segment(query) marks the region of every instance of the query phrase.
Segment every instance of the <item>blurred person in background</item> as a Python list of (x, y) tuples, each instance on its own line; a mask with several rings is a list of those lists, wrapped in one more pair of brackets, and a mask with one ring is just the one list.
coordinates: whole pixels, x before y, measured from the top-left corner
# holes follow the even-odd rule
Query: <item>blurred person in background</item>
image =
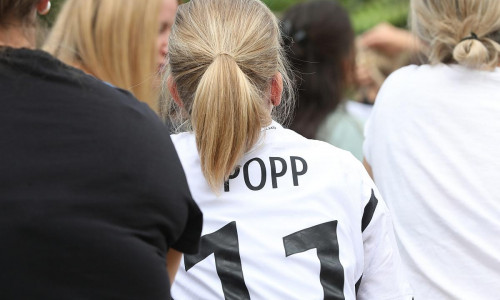
[(373, 177), (388, 205), (394, 219), (395, 231), (405, 265), (415, 292), (415, 300), (440, 299), (498, 299), (500, 260), (500, 184), (499, 138), (500, 128), (500, 70), (499, 66), (500, 40), (500, 0), (411, 0), (412, 31), (427, 45), (430, 64), (405, 67), (393, 73), (384, 83), (378, 95), (370, 118), (367, 124), (364, 150), (367, 168), (373, 170)]
[(297, 75), (298, 94), (295, 109), (295, 116), (290, 126), (291, 129), (308, 138), (322, 140), (340, 148), (351, 152), (358, 160), (362, 161), (363, 124), (360, 120), (348, 113), (346, 106), (346, 92), (349, 87), (354, 87), (355, 65), (355, 35), (347, 12), (335, 1), (321, 0), (297, 4), (288, 10), (282, 18), (282, 25), (285, 35), (285, 41), (288, 48), (287, 54), (292, 66)]
[(154, 110), (158, 112), (160, 92), (159, 81), (159, 74), (165, 63), (165, 57), (168, 45), (168, 38), (178, 5), (177, 0), (149, 0), (145, 1), (127, 0), (108, 0), (104, 1), (94, 0), (66, 0), (60, 13), (43, 48), (64, 62), (80, 69), (116, 87), (131, 91), (138, 99), (146, 103)]
[(388, 23), (380, 23), (361, 35), (356, 40), (356, 81), (357, 85), (355, 94), (353, 97), (354, 101), (347, 102), (347, 110), (364, 121), (368, 119), (377, 94), (385, 79), (394, 71), (404, 66), (412, 64), (421, 64), (424, 59), (425, 44), (411, 32), (404, 29), (398, 28)]
[(127, 92), (108, 86), (101, 81), (61, 62), (45, 52), (33, 49), (35, 44), (37, 12), (44, 15), (50, 9), (49, 0), (0, 0), (0, 165), (2, 169), (0, 176), (0, 267), (0, 299), (169, 299), (169, 282), (177, 270), (180, 258), (179, 252), (196, 253), (201, 230), (202, 215), (191, 197), (179, 159), (165, 128), (154, 112)]

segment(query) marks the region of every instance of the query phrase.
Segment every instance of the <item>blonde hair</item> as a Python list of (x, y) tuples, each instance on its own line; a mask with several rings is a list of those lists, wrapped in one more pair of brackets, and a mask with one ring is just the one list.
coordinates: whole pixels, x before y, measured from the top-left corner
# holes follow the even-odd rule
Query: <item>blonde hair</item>
[(274, 110), (272, 115), (280, 121), (287, 116), (293, 106), (291, 83), (283, 53), (281, 37), (277, 19), (265, 5), (257, 0), (193, 0), (180, 6), (170, 37), (168, 52), (168, 67), (167, 74), (175, 84), (179, 96), (183, 104), (183, 113), (175, 112), (175, 105), (168, 114), (181, 117), (174, 123), (184, 122), (188, 130), (194, 131), (203, 173), (212, 190), (217, 192), (233, 170), (240, 159), (257, 141), (262, 127), (271, 123), (271, 117), (267, 107), (270, 97), (272, 80), (279, 71), (282, 75), (284, 87), (283, 101), (279, 111)]
[(79, 67), (100, 79), (120, 88), (131, 91), (139, 99), (145, 102), (154, 110), (158, 110), (159, 89), (154, 87), (154, 79), (157, 74), (156, 58), (157, 54), (155, 48), (158, 31), (158, 16), (161, 0), (150, 0), (146, 1), (136, 0), (66, 0), (53, 28), (43, 48), (48, 52), (68, 64)]
[(492, 70), (498, 65), (500, 46), (497, 39), (500, 28), (500, 1), (496, 0), (411, 0), (411, 11), (410, 18), (413, 31), (423, 40), (428, 43), (430, 48), (429, 59), (432, 64), (455, 62), (471, 68)]

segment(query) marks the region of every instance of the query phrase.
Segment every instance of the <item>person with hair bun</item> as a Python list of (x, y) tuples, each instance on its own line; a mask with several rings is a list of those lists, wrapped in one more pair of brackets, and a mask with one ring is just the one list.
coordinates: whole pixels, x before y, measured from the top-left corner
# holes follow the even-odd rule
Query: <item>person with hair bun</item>
[(365, 129), (364, 153), (367, 168), (372, 170), (374, 179), (386, 201), (394, 219), (396, 237), (417, 299), (498, 299), (500, 260), (500, 190), (500, 162), (498, 158), (500, 151), (500, 70), (499, 66), (500, 38), (500, 0), (412, 0), (410, 18), (413, 31), (428, 47), (429, 65), (403, 67), (391, 75), (383, 85), (376, 100), (374, 109)]
[(193, 0), (179, 7), (169, 40), (167, 72), (165, 82), (172, 96), (169, 116), (179, 116), (177, 124), (188, 131), (171, 136), (185, 170), (193, 197), (205, 215), (199, 254), (184, 256), (172, 289), (173, 299), (411, 299), (411, 291), (400, 268), (400, 260), (390, 219), (384, 203), (361, 163), (349, 153), (324, 142), (309, 140), (282, 126), (293, 103), (289, 72), (283, 51), (280, 29), (276, 17), (260, 0)]
[(181, 259), (179, 252), (197, 253), (203, 216), (192, 198), (180, 162), (166, 128), (156, 114), (145, 104), (138, 101), (128, 92), (110, 86), (97, 79), (63, 63), (46, 52), (35, 49), (37, 14), (47, 13), (50, 8), (49, 0), (0, 0), (0, 175), (0, 299), (131, 299), (170, 300), (169, 285)]

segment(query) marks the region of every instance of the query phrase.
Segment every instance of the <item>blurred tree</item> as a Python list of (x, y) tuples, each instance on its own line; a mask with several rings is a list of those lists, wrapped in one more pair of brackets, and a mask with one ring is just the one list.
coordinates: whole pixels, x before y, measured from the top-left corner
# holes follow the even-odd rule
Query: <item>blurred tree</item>
[[(377, 24), (383, 22), (387, 22), (399, 27), (406, 27), (409, 4), (409, 0), (338, 0), (350, 13), (354, 28), (357, 34), (361, 33), (371, 28)], [(291, 6), (297, 3), (306, 1), (308, 0), (262, 0), (273, 10), (279, 14)]]
[[(388, 22), (399, 27), (406, 27), (409, 4), (409, 0), (337, 0), (350, 12), (355, 31), (358, 34), (363, 32), (382, 22)], [(289, 7), (299, 2), (308, 1), (306, 0), (261, 0), (279, 15)], [(47, 16), (43, 16), (42, 19), (50, 27), (53, 23), (61, 6), (65, 0), (51, 0), (52, 6), (51, 12)], [(179, 2), (187, 2), (187, 0), (179, 0)]]

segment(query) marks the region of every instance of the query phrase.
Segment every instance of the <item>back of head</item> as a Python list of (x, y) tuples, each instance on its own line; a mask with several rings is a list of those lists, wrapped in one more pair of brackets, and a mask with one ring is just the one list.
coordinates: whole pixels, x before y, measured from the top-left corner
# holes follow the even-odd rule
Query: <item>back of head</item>
[[(270, 103), (271, 85), (278, 72), (282, 73), (285, 92), (290, 86), (282, 55), (282, 49), (278, 24), (274, 15), (264, 4), (257, 0), (193, 0), (180, 6), (170, 37), (168, 52), (169, 78), (174, 82), (183, 107), (183, 120), (195, 134), (203, 172), (212, 189), (218, 191), (244, 153), (255, 144), (259, 136), (261, 127), (270, 123), (271, 119), (269, 111)], [(288, 101), (282, 101), (282, 115), (286, 115)]]
[(36, 12), (41, 0), (0, 0), (0, 45), (16, 48), (34, 48), (36, 41), (36, 35), (37, 23)]
[(319, 127), (329, 113), (335, 110), (343, 98), (343, 93), (347, 83), (352, 82), (350, 76), (354, 75), (355, 60), (354, 43), (355, 35), (347, 12), (337, 1), (321, 0), (297, 4), (288, 10), (283, 17), (282, 22), (284, 32), (288, 37), (284, 39), (289, 46), (287, 54), (292, 65), (299, 74), (298, 103), (295, 117), (291, 128), (309, 138), (314, 138)]
[(84, 0), (66, 0), (60, 13), (45, 44), (44, 49), (66, 63), (81, 68), (95, 76), (120, 88), (129, 90), (139, 99), (149, 104), (152, 108), (156, 110), (158, 94), (153, 87), (153, 80), (156, 73), (156, 54), (155, 46), (158, 29), (157, 15), (161, 4), (161, 0), (138, 1), (134, 0)]
[(498, 54), (500, 50), (500, 6), (499, 0), (412, 0), (410, 16), (413, 30), (421, 39), (429, 44), (430, 51), (429, 58), (431, 63), (457, 63), (474, 69), (494, 69), (499, 63)]
[(34, 23), (35, 19), (35, 15), (32, 14), (39, 0), (0, 0), (0, 27), (4, 28), (9, 26), (14, 23)]

